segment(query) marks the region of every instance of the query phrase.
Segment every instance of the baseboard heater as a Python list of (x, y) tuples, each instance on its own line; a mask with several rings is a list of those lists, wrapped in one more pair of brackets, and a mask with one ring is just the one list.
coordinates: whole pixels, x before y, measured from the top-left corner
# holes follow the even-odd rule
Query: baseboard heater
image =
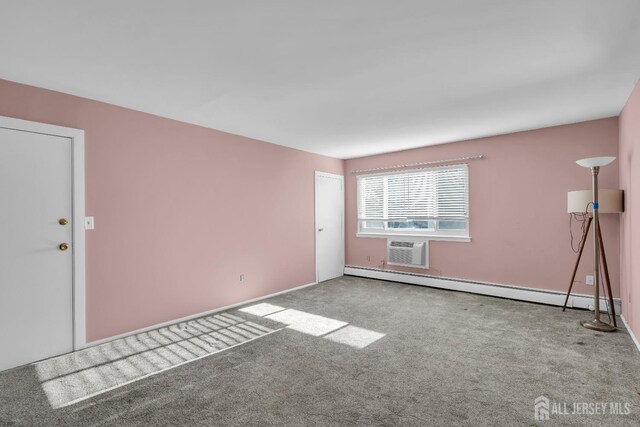
[[(394, 282), (470, 293), (557, 306), (563, 306), (566, 294), (562, 292), (509, 285), (436, 276), (424, 274), (372, 268), (347, 265), (344, 271), (345, 275), (377, 279)], [(593, 296), (573, 294), (569, 298), (567, 307), (586, 309), (593, 304)], [(604, 298), (600, 299), (600, 310), (608, 313), (608, 301)], [(621, 313), (621, 302), (619, 298), (614, 298), (614, 302), (616, 313)]]

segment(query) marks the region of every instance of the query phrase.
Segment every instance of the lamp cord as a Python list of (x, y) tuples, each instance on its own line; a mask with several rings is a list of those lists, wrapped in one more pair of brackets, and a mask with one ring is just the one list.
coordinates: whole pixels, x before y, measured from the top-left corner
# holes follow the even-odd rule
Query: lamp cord
[[(569, 229), (570, 235), (570, 239), (571, 248), (574, 253), (579, 253), (579, 248), (583, 242), (586, 237), (584, 233), (588, 216), (588, 210), (592, 202), (589, 202), (585, 208), (585, 211), (577, 213), (575, 212), (570, 213)], [(574, 237), (572, 229), (572, 223), (574, 219), (582, 224), (580, 226), (582, 233), (581, 238), (578, 244), (578, 249), (574, 248)]]

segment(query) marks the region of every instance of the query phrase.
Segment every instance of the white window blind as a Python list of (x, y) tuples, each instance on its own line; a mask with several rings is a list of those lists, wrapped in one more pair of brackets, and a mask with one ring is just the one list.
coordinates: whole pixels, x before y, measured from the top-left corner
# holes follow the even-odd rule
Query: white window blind
[(377, 233), (381, 231), (397, 232), (417, 232), (423, 234), (466, 234), (468, 227), (468, 168), (466, 164), (370, 175), (357, 176), (359, 232), (373, 231)]

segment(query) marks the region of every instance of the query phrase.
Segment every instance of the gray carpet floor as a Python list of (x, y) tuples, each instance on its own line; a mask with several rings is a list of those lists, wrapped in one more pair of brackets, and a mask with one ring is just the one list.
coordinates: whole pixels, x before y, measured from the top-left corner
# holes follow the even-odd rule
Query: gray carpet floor
[[(548, 306), (353, 277), (344, 277), (195, 321), (134, 337), (110, 345), (0, 373), (0, 425), (84, 426), (103, 425), (255, 426), (352, 425), (480, 426), (591, 425), (640, 425), (640, 354), (625, 329), (606, 335), (581, 328), (577, 321), (590, 318), (591, 313)], [(542, 422), (534, 420), (534, 400), (543, 395), (550, 401), (550, 419)], [(587, 414), (571, 414), (575, 408)], [(615, 407), (623, 414), (610, 414)]]

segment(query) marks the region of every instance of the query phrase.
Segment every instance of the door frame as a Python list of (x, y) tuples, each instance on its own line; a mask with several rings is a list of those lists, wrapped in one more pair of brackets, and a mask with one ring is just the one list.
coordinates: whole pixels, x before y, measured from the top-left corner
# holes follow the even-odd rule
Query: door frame
[(84, 134), (84, 130), (77, 129), (7, 117), (0, 116), (0, 128), (48, 135), (69, 138), (72, 145), (72, 240), (72, 293), (73, 319), (72, 330), (74, 351), (87, 347), (86, 340), (86, 303), (85, 230), (84, 226), (85, 208)]
[(315, 270), (315, 282), (319, 284), (318, 254), (318, 178), (322, 177), (334, 179), (338, 179), (342, 185), (342, 208), (341, 217), (343, 252), (342, 263), (344, 267), (346, 254), (345, 241), (345, 201), (344, 199), (345, 195), (344, 176), (316, 170), (314, 180), (314, 209), (315, 213), (314, 220), (314, 226)]

